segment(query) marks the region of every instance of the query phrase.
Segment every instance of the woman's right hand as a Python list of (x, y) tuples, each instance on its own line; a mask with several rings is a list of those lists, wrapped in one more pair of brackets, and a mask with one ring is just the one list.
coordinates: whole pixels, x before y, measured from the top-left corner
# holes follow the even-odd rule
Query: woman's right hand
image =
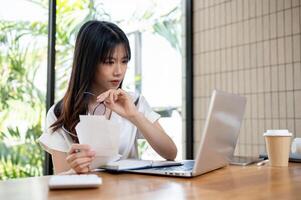
[(95, 151), (91, 150), (90, 146), (89, 145), (81, 144), (72, 144), (71, 148), (70, 149), (66, 158), (66, 160), (70, 167), (72, 169), (77, 173), (86, 173), (90, 171), (90, 165), (93, 160), (94, 160), (95, 156)]

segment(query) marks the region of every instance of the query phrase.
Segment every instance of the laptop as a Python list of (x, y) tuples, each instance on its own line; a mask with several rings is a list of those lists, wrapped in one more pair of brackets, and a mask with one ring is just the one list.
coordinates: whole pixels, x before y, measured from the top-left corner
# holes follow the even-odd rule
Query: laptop
[(158, 167), (145, 169), (125, 170), (126, 172), (169, 176), (188, 177), (193, 177), (218, 169), (228, 165), (234, 153), (246, 105), (246, 98), (235, 94), (231, 94), (223, 91), (214, 90), (212, 94), (207, 116), (197, 155), (195, 160), (183, 160), (181, 166)]

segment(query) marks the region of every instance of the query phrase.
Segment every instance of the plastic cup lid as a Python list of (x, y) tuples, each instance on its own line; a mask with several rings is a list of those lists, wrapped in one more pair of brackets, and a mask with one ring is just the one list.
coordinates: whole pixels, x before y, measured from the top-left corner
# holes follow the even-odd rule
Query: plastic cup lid
[(289, 133), (289, 131), (285, 129), (281, 130), (268, 130), (262, 135), (265, 136), (292, 136), (292, 133)]

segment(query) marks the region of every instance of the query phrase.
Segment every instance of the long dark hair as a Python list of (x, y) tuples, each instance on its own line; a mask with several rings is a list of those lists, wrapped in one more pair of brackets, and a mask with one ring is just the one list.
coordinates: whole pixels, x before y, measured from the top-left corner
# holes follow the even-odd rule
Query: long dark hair
[[(67, 91), (64, 96), (56, 105), (54, 109), (54, 112), (57, 118), (57, 121), (51, 125), (52, 131), (55, 131), (60, 128), (64, 128), (73, 134), (76, 135), (75, 127), (79, 121), (79, 115), (86, 114), (88, 107), (88, 103), (86, 100), (84, 92), (89, 91), (97, 69), (97, 67), (100, 63), (104, 63), (107, 58), (111, 57), (117, 45), (122, 44), (126, 52), (129, 61), (131, 57), (131, 53), (128, 39), (123, 31), (116, 25), (109, 22), (92, 20), (85, 23), (79, 30), (76, 40), (71, 75)], [(77, 138), (71, 135), (72, 139), (76, 142), (78, 142)]]

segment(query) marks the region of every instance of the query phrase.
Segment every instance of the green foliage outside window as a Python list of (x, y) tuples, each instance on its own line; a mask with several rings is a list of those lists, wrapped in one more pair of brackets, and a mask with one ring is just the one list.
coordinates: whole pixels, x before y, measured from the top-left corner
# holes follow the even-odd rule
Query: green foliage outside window
[[(0, 21), (0, 72), (1, 76), (0, 83), (0, 167), (0, 180), (5, 179), (19, 177), (36, 176), (42, 174), (43, 154), (42, 149), (36, 144), (35, 140), (41, 133), (42, 120), (45, 113), (45, 92), (38, 88), (35, 83), (37, 76), (37, 71), (41, 66), (41, 62), (47, 54), (47, 48), (38, 44), (37, 41), (43, 42), (47, 44), (47, 24), (43, 24), (34, 22), (16, 22)], [(29, 39), (36, 38), (36, 41)]]

